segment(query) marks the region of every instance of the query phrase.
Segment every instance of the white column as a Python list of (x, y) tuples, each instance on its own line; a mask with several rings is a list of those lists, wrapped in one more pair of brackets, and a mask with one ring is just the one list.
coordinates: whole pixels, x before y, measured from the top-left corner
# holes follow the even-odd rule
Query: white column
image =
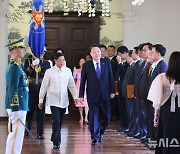
[(1, 0), (0, 5), (0, 73), (1, 71), (0, 76), (0, 117), (4, 117), (7, 116), (5, 109), (5, 103), (6, 87), (5, 88), (6, 77), (5, 79), (6, 70), (8, 63), (8, 49), (4, 46), (7, 44), (8, 40), (8, 28), (7, 17), (9, 2), (9, 0), (1, 1), (3, 0)]

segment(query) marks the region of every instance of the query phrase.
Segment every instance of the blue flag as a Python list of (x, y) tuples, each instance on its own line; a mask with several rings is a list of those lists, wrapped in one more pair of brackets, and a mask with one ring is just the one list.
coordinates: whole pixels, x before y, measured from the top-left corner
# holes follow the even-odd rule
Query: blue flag
[(31, 53), (34, 57), (35, 58), (39, 58), (39, 59), (43, 56), (44, 52), (45, 38), (45, 29), (44, 12), (44, 0), (33, 0), (32, 3), (32, 14), (30, 26), (29, 37), (29, 42), (28, 42), (31, 49)]

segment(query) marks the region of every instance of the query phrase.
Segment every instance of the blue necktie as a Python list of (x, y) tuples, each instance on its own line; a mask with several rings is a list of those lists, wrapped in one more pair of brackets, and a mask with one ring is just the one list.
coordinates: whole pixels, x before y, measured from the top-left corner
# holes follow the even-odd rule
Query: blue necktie
[(97, 64), (96, 71), (96, 73), (99, 80), (100, 78), (100, 72), (101, 74), (99, 64), (97, 61), (96, 66)]

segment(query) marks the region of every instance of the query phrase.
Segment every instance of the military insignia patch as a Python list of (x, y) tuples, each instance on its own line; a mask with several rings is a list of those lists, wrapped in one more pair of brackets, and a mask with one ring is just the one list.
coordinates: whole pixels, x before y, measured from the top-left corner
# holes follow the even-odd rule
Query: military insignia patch
[(12, 98), (12, 101), (11, 106), (18, 106), (19, 105), (19, 101), (18, 94), (15, 92)]

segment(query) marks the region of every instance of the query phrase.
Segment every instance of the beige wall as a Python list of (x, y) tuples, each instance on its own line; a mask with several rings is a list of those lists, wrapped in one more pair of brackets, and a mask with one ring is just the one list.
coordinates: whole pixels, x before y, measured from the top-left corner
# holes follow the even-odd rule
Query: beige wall
[[(22, 37), (27, 37), (29, 32), (29, 25), (30, 17), (31, 17), (29, 13), (23, 15), (24, 20), (22, 21), (17, 22), (19, 23), (9, 23), (8, 25), (8, 29), (13, 28), (14, 28), (18, 29)], [(10, 7), (11, 14), (15, 9), (17, 9), (19, 5), (20, 5), (22, 1), (29, 1), (27, 0), (17, 0), (19, 1), (15, 0), (9, 0), (11, 1), (9, 2), (13, 4), (15, 8)]]
[[(114, 0), (110, 2), (110, 7), (111, 17), (106, 17), (104, 18), (106, 23), (106, 25), (101, 26), (100, 35), (100, 40), (105, 37), (109, 38), (112, 42), (116, 41), (120, 41), (123, 40), (123, 22), (122, 22), (123, 20), (120, 15), (121, 12), (122, 14), (122, 0)], [(108, 45), (109, 45), (109, 43), (105, 44)]]

